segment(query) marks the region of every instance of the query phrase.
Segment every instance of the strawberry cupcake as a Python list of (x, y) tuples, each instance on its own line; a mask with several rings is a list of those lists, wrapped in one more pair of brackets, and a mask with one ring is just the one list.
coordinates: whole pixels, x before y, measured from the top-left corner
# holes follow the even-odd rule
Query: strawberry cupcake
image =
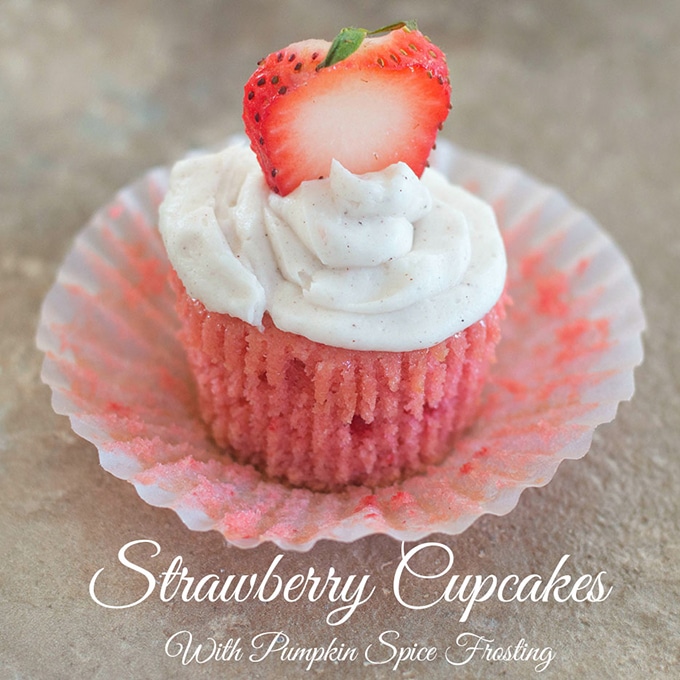
[(411, 22), (371, 32), (345, 28), (332, 43), (307, 39), (265, 57), (245, 86), (243, 118), (250, 145), (236, 143), (221, 152), (181, 161), (172, 170), (169, 190), (160, 210), (160, 230), (172, 267), (183, 343), (197, 384), (202, 418), (218, 446), (241, 463), (251, 464), (269, 478), (318, 491), (338, 491), (350, 485), (387, 485), (444, 459), (457, 435), (472, 423), (500, 335), (506, 267), (503, 244), (492, 208), (427, 166), (427, 158), (450, 108), (450, 87), (445, 57)]

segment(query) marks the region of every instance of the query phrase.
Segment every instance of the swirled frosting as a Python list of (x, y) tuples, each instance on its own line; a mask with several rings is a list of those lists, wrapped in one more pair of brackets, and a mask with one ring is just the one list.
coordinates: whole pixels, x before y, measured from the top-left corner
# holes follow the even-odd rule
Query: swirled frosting
[(407, 351), (431, 346), (480, 320), (498, 300), (505, 284), (506, 266), (504, 248), (491, 207), (428, 167), (420, 179), (402, 162), (375, 173), (355, 176), (335, 161), (328, 178), (305, 182), (284, 198), (269, 191), (253, 152), (245, 146), (232, 146), (221, 152), (179, 161), (172, 170), (169, 190), (160, 210), (160, 228), (169, 258), (188, 293), (214, 312), (226, 313), (258, 327), (266, 311), (278, 328), (328, 345), (363, 350)]

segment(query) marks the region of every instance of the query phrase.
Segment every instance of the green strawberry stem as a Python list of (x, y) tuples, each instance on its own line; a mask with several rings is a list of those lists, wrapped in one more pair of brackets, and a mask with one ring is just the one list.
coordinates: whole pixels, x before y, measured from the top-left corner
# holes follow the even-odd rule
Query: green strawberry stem
[(411, 31), (417, 30), (417, 25), (415, 21), (412, 20), (404, 22), (400, 22), (393, 24), (371, 31), (362, 28), (350, 27), (343, 28), (334, 39), (324, 61), (317, 66), (317, 70), (331, 66), (345, 59), (358, 50), (364, 39), (368, 36), (376, 35), (393, 31), (401, 28), (405, 28)]

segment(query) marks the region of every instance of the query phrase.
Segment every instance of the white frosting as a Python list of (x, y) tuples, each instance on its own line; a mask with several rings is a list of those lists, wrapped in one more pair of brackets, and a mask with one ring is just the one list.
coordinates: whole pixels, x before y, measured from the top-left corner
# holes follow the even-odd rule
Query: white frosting
[(376, 173), (355, 176), (334, 161), (329, 178), (305, 182), (284, 198), (269, 191), (253, 152), (244, 146), (233, 146), (217, 154), (187, 159), (174, 165), (169, 190), (160, 210), (160, 228), (170, 261), (188, 292), (211, 311), (230, 314), (258, 327), (266, 310), (278, 328), (328, 345), (365, 350), (406, 351), (432, 346), (481, 319), (499, 299), (505, 285), (506, 263), (503, 244), (491, 207), (461, 188), (451, 185), (442, 175), (428, 167), (419, 180), (403, 162)]

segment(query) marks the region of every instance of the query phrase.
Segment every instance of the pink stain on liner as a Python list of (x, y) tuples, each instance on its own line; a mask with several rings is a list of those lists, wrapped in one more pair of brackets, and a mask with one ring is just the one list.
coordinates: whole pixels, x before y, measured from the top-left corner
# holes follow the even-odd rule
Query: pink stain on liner
[(307, 550), (321, 537), (347, 541), (372, 533), (387, 533), (400, 540), (416, 540), (434, 532), (459, 533), (484, 513), (504, 514), (514, 507), (523, 488), (548, 483), (562, 459), (582, 457), (587, 451), (596, 425), (613, 419), (618, 403), (633, 396), (633, 368), (642, 361), (641, 335), (644, 325), (639, 290), (626, 259), (601, 229), (557, 192), (524, 175), (521, 171), (466, 153), (440, 141), (432, 163), (458, 183), (469, 186), (494, 206), (505, 238), (509, 264), (508, 289), (511, 299), (492, 376), (478, 419), (443, 463), (391, 487), (372, 489), (353, 487), (339, 493), (316, 493), (271, 482), (250, 467), (237, 464), (213, 445), (199, 418), (192, 379), (176, 336), (178, 324), (168, 280), (169, 267), (156, 227), (156, 212), (167, 182), (167, 170), (155, 170), (124, 191), (98, 213), (79, 236), (43, 306), (37, 344), (46, 353), (42, 379), (52, 387), (54, 410), (69, 416), (74, 430), (97, 447), (103, 467), (134, 484), (140, 496), (150, 504), (173, 508), (191, 529), (220, 531), (228, 541), (247, 548), (269, 540), (286, 549)]

